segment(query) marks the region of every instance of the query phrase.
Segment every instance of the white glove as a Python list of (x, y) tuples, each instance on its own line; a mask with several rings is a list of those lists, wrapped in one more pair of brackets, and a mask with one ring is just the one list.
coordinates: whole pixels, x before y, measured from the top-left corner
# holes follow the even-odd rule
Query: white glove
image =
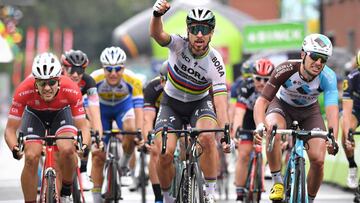
[(235, 151), (235, 149), (236, 145), (233, 139), (231, 139), (230, 142), (230, 150), (231, 152)]
[(153, 12), (154, 10), (153, 14), (155, 17), (159, 17), (163, 15), (167, 12), (169, 8), (166, 7), (167, 1), (165, 0), (157, 0), (154, 5), (153, 8)]
[(265, 125), (264, 123), (259, 123), (256, 128), (255, 130), (256, 132), (257, 133), (262, 136), (266, 130)]

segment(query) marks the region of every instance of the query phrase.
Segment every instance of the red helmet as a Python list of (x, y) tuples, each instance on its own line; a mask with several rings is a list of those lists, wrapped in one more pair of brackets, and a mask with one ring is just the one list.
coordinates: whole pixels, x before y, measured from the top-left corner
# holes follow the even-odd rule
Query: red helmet
[(254, 72), (255, 75), (266, 76), (270, 76), (272, 72), (274, 69), (274, 65), (270, 60), (266, 59), (261, 59), (257, 60), (255, 65)]

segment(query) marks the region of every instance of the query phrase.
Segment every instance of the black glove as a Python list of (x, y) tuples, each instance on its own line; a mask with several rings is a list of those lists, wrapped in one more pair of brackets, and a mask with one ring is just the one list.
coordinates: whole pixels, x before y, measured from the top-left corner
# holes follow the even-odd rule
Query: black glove
[(14, 146), (12, 150), (13, 158), (17, 160), (20, 160), (22, 156), (20, 153), (20, 150), (18, 146)]
[(89, 149), (87, 144), (83, 144), (82, 149), (83, 153), (83, 157), (88, 157), (89, 153), (90, 153), (90, 149)]

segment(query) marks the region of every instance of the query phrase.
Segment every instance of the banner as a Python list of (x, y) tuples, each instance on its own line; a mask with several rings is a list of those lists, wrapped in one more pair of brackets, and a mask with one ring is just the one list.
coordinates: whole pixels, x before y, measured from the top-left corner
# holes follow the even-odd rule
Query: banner
[(32, 63), (35, 53), (34, 55), (35, 49), (35, 30), (33, 27), (29, 27), (27, 30), (26, 35), (25, 60), (25, 66), (24, 75), (25, 77), (30, 74), (31, 74)]
[(62, 30), (60, 28), (56, 28), (54, 32), (53, 33), (53, 50), (56, 55), (60, 57), (60, 56), (62, 53)]
[(63, 44), (64, 42), (63, 47), (63, 51), (67, 51), (71, 49), (72, 49), (73, 45), (73, 33), (71, 29), (64, 29)]
[(38, 29), (37, 44), (37, 53), (43, 53), (49, 51), (49, 46), (50, 34), (48, 28), (44, 26), (42, 26)]
[(301, 48), (302, 42), (305, 36), (305, 28), (304, 23), (300, 22), (290, 22), (286, 23), (281, 22), (277, 23), (255, 24), (248, 25), (244, 27), (244, 50), (247, 52), (255, 52), (260, 50), (269, 49), (290, 49), (292, 48), (297, 49)]

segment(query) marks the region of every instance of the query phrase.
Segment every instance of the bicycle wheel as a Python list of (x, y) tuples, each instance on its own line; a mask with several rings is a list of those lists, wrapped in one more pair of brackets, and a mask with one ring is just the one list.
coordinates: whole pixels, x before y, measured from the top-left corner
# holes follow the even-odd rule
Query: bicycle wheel
[(254, 165), (254, 156), (251, 155), (249, 162), (247, 173), (247, 176), (245, 184), (245, 189), (243, 198), (243, 202), (248, 203), (252, 202), (252, 192), (253, 188), (251, 188), (251, 184), (253, 181), (254, 177), (254, 173), (253, 171), (255, 166)]
[(184, 168), (182, 174), (178, 187), (176, 202), (177, 203), (190, 203), (189, 200), (189, 193), (188, 195), (189, 187), (189, 180), (188, 173), (186, 168)]
[(56, 187), (56, 176), (54, 172), (55, 171), (49, 170), (45, 175), (46, 180), (45, 187), (46, 187), (44, 191), (45, 193), (45, 202), (48, 203), (56, 203), (58, 198)]
[(263, 173), (262, 160), (262, 156), (259, 152), (256, 156), (255, 171), (254, 181), (253, 183), (254, 187), (252, 193), (252, 202), (254, 202), (259, 203), (261, 199), (261, 196), (263, 188)]
[(79, 180), (77, 172), (74, 173), (73, 181), (72, 192), (73, 202), (76, 203), (83, 203), (80, 187)]
[(195, 162), (192, 166), (191, 172), (190, 185), (190, 189), (191, 203), (204, 203), (204, 196), (203, 185), (203, 181), (200, 169), (196, 163)]
[(144, 157), (145, 155), (143, 151), (141, 151), (140, 154), (140, 159), (141, 163), (140, 170), (140, 174), (139, 181), (140, 181), (139, 185), (141, 189), (141, 191), (142, 203), (145, 203), (146, 201), (146, 183), (147, 179), (146, 181), (145, 166), (145, 157)]
[(300, 203), (298, 202), (304, 203), (306, 202), (305, 198), (307, 198), (305, 186), (305, 162), (304, 158), (300, 157), (297, 159), (297, 163), (295, 165), (296, 167), (295, 172), (295, 176), (294, 193), (293, 191), (294, 198), (293, 196), (294, 203)]
[(288, 164), (286, 170), (284, 177), (284, 185), (285, 197), (284, 202), (287, 203), (290, 201), (291, 191), (291, 182), (292, 184), (291, 169), (290, 164)]

